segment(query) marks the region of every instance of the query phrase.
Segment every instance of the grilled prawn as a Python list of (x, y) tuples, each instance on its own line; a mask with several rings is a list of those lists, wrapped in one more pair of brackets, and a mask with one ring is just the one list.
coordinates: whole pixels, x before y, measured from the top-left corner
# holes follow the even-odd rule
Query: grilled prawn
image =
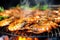
[[(21, 30), (27, 29), (26, 33), (27, 32), (31, 32), (39, 34), (38, 33), (48, 32), (52, 30), (52, 28), (57, 28), (58, 27), (58, 23), (60, 23), (60, 15), (59, 11), (55, 11), (47, 10), (43, 11), (39, 10), (25, 10), (18, 8), (13, 8), (11, 9), (3, 11), (5, 12), (0, 12), (0, 16), (8, 16), (9, 18), (4, 19), (1, 21), (0, 22), (0, 27), (2, 27), (8, 25), (8, 30), (10, 31), (14, 31), (18, 30), (16, 31)], [(12, 18), (12, 16), (13, 16), (13, 17)]]
[(5, 19), (1, 21), (0, 22), (0, 27), (2, 27), (8, 25), (13, 21), (14, 17), (10, 17), (12, 18)]
[(10, 24), (9, 23), (8, 30), (12, 31), (21, 30), (22, 30), (24, 26), (26, 23), (27, 22), (23, 22), (25, 21), (18, 19), (20, 20), (16, 20)]
[(60, 17), (58, 17), (54, 19), (56, 23), (60, 23)]
[(58, 25), (58, 24), (51, 22), (46, 22), (48, 23), (44, 23), (43, 25), (34, 24), (30, 25), (30, 26), (27, 32), (32, 32), (37, 34), (40, 33), (46, 32), (50, 32), (52, 28), (56, 28)]

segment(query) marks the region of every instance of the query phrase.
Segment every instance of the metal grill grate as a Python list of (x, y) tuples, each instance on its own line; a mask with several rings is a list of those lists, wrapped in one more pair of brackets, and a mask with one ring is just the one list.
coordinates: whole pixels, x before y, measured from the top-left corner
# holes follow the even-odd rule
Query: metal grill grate
[[(18, 34), (15, 32), (10, 32), (6, 30), (6, 27), (2, 27), (4, 28), (0, 28), (0, 33), (3, 34), (13, 36), (21, 36), (30, 37), (34, 38), (35, 37), (41, 38), (42, 37), (49, 37), (47, 38), (54, 37), (59, 37), (60, 35), (60, 27), (59, 27), (55, 29), (51, 30), (51, 32), (47, 32), (39, 34), (30, 33), (26, 33), (24, 29), (24, 31), (17, 31), (21, 33), (19, 34), (18, 32)], [(23, 32), (24, 32), (24, 33), (23, 34)], [(16, 34), (15, 35), (15, 33), (16, 33)]]
[(48, 34), (49, 36), (47, 37), (59, 37), (60, 35), (60, 27), (59, 27), (55, 29), (54, 29), (49, 33)]

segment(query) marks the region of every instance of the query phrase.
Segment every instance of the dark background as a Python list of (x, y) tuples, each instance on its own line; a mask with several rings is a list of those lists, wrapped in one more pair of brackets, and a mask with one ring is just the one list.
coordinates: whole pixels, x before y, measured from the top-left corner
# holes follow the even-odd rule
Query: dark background
[[(5, 9), (8, 8), (15, 6), (18, 4), (21, 4), (21, 0), (0, 0), (0, 6), (3, 6)], [(53, 1), (50, 3), (57, 5), (59, 5), (60, 4), (60, 0), (52, 0)], [(29, 1), (31, 5), (35, 5), (35, 2), (31, 0)], [(51, 0), (49, 0), (48, 1), (48, 5), (49, 3)]]

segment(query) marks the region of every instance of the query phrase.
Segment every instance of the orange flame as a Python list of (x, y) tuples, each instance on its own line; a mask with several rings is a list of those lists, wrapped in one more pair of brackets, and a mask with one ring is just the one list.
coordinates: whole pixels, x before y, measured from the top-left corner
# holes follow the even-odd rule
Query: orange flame
[(25, 40), (33, 40), (33, 38), (28, 38)]
[(33, 38), (27, 37), (29, 38), (19, 36), (18, 39), (19, 40), (38, 40), (38, 38)]
[(26, 40), (26, 38), (24, 37), (19, 36), (18, 39), (19, 40)]
[(38, 40), (38, 38), (34, 38), (34, 40)]

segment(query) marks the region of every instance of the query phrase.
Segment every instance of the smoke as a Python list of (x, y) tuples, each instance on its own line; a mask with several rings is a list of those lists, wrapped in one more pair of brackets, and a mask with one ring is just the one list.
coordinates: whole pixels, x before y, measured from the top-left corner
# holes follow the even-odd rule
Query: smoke
[(49, 5), (52, 5), (53, 4), (53, 0), (22, 0), (24, 1), (20, 0), (20, 2), (21, 4), (19, 5), (24, 5), (33, 6), (38, 4), (43, 5), (47, 5), (45, 4)]
[(7, 8), (15, 6), (18, 4), (23, 5), (34, 6), (38, 4), (45, 5), (45, 4), (49, 5), (53, 4), (53, 0), (6, 0), (4, 4), (4, 7)]

